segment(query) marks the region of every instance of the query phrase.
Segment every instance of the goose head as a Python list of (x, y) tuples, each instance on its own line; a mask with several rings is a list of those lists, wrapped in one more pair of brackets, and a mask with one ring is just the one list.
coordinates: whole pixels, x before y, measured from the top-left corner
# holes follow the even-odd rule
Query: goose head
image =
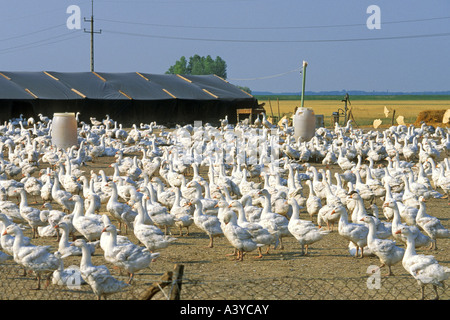
[(374, 217), (369, 216), (365, 216), (359, 220), (362, 222), (364, 222), (368, 224), (375, 224), (375, 222)]
[(83, 239), (77, 239), (70, 244), (71, 246), (82, 247), (87, 245), (86, 241)]

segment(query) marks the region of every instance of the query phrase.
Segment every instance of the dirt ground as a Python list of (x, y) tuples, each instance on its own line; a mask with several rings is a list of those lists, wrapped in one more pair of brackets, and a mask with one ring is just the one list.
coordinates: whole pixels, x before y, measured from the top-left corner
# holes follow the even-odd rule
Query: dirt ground
[[(173, 236), (177, 238), (169, 247), (160, 251), (161, 255), (148, 269), (143, 270), (137, 274), (135, 278), (144, 277), (158, 278), (167, 271), (172, 271), (176, 264), (184, 265), (185, 277), (197, 279), (220, 280), (230, 280), (272, 278), (283, 276), (300, 276), (304, 278), (323, 278), (328, 279), (336, 277), (355, 277), (366, 276), (368, 267), (372, 265), (380, 265), (377, 257), (365, 257), (361, 259), (351, 256), (348, 249), (348, 241), (343, 239), (338, 233), (336, 229), (319, 242), (311, 246), (308, 256), (302, 256), (300, 246), (293, 237), (285, 238), (284, 242), (285, 248), (272, 250), (261, 259), (256, 259), (257, 251), (245, 254), (244, 261), (237, 262), (230, 254), (234, 251), (225, 237), (215, 239), (213, 248), (207, 248), (209, 240), (207, 236), (194, 225), (190, 231), (190, 235), (180, 237), (177, 230), (173, 229)], [(445, 227), (450, 228), (450, 207), (445, 199), (433, 199), (427, 202), (427, 212), (439, 218)], [(450, 239), (444, 239), (437, 242), (439, 249), (435, 251), (419, 249), (418, 253), (433, 254), (442, 265), (450, 266)], [(113, 169), (108, 166), (115, 161), (115, 157), (101, 157), (94, 163), (88, 163), (83, 169), (88, 175), (91, 170), (98, 173), (100, 169), (104, 169), (107, 175), (112, 175)], [(118, 270), (113, 270), (112, 266), (105, 262), (102, 251), (99, 247), (93, 257), (93, 264), (105, 264), (111, 267), (112, 272), (117, 274)], [(32, 241), (39, 245), (52, 245), (57, 251), (57, 243), (56, 238), (40, 238)], [(400, 263), (392, 268), (394, 275), (408, 276)], [(65, 267), (73, 264), (79, 265), (80, 257), (70, 257), (64, 260)], [(133, 242), (138, 243), (130, 230), (127, 235)], [(341, 171), (337, 164), (329, 167), (332, 171)], [(300, 211), (301, 218), (307, 219), (306, 209)], [(206, 168), (201, 168), (200, 173), (206, 177)], [(308, 189), (305, 183), (304, 188), (304, 195), (308, 196)], [(318, 168), (324, 168), (321, 164), (310, 163)], [(106, 210), (103, 206), (100, 214), (106, 214)], [(378, 198), (377, 203), (381, 209), (382, 202)], [(28, 228), (25, 235), (32, 236)], [(380, 210), (380, 219), (385, 219)], [(40, 207), (42, 202), (33, 205)]]

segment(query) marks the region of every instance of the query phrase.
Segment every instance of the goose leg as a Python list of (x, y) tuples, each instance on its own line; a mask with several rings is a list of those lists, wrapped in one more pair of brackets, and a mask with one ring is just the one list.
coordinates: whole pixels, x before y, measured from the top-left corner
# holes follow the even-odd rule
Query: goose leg
[(226, 254), (226, 256), (238, 256), (239, 254), (235, 248), (232, 253)]
[(127, 284), (131, 284), (132, 281), (134, 277), (134, 273), (129, 273), (129, 279), (127, 283)]
[(356, 249), (355, 253), (355, 257), (358, 257), (359, 247), (356, 245), (355, 244)]
[(244, 253), (243, 251), (239, 251), (240, 257), (238, 260), (239, 261), (243, 261)]
[(255, 259), (259, 259), (263, 257), (261, 247), (258, 247), (258, 250), (257, 248), (259, 255), (255, 257)]
[(282, 241), (282, 237), (279, 237), (279, 242), (280, 248), (278, 249), (283, 250), (284, 248), (284, 246)]
[(213, 248), (213, 238), (214, 237), (210, 236), (210, 241), (208, 246), (206, 247), (210, 248)]
[[(393, 275), (391, 268), (391, 266), (388, 266), (388, 273), (384, 275), (386, 276), (390, 276)], [(380, 267), (381, 268), (385, 266), (384, 262)]]
[(439, 295), (437, 290), (437, 286), (435, 285), (433, 285), (434, 290), (436, 295), (435, 298), (435, 300), (439, 300)]
[(41, 288), (40, 284), (41, 280), (41, 277), (39, 273), (37, 276), (38, 284), (36, 288), (32, 288), (31, 290), (40, 290)]

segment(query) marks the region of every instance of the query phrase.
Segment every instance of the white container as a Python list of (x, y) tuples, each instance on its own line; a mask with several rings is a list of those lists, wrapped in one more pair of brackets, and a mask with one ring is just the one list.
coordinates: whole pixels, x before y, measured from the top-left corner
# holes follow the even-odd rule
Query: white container
[(294, 135), (296, 142), (300, 137), (300, 141), (309, 141), (315, 134), (316, 122), (316, 118), (313, 110), (306, 108), (298, 108), (293, 118), (294, 130)]
[(77, 122), (74, 113), (54, 113), (52, 122), (51, 129), (52, 144), (64, 150), (73, 146), (78, 145), (77, 126)]

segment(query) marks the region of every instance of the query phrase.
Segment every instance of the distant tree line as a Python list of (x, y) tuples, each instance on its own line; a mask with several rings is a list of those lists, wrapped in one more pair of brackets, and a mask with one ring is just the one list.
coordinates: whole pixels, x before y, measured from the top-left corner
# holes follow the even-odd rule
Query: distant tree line
[[(219, 56), (214, 59), (209, 55), (205, 56), (201, 56), (196, 54), (188, 59), (184, 56), (177, 60), (174, 65), (170, 66), (166, 73), (167, 74), (194, 75), (205, 75), (214, 74), (224, 79), (227, 79), (227, 65), (225, 61)], [(251, 93), (250, 88), (246, 87), (236, 86), (245, 92)]]

